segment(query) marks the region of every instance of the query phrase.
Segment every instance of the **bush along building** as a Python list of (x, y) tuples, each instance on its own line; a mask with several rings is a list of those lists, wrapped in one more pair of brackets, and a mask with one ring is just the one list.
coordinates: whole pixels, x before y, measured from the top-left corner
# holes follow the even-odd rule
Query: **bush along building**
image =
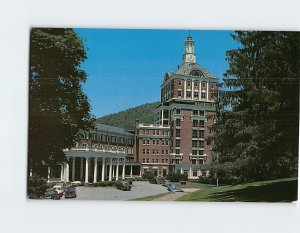
[(209, 128), (214, 122), (211, 116), (216, 112), (216, 103), (218, 95), (218, 79), (201, 66), (196, 63), (196, 55), (194, 47), (194, 40), (189, 35), (185, 41), (184, 48), (183, 61), (175, 73), (169, 72), (164, 75), (161, 87), (161, 102), (156, 111), (154, 124), (143, 124), (137, 121), (136, 126), (134, 150), (134, 160), (141, 163), (141, 173), (151, 169), (158, 176), (163, 176), (169, 172), (179, 172), (182, 174), (187, 174), (189, 179), (196, 179), (205, 172), (200, 170), (203, 164), (210, 164), (212, 160), (212, 147), (205, 139), (211, 135)]
[(189, 35), (185, 41), (183, 59), (176, 72), (168, 72), (164, 75), (161, 87), (161, 102), (157, 107), (153, 124), (146, 124), (136, 121), (135, 132), (128, 132), (121, 128), (100, 124), (93, 130), (82, 134), (81, 140), (72, 148), (64, 150), (68, 162), (53, 166), (48, 165), (48, 180), (56, 178), (67, 182), (80, 180), (86, 183), (108, 180), (116, 180), (131, 177), (141, 177), (145, 171), (153, 171), (154, 175), (164, 177), (170, 172), (177, 172), (187, 175), (189, 179), (195, 179), (204, 175), (205, 171), (201, 170), (204, 164), (210, 164), (212, 160), (212, 147), (205, 139), (211, 135), (209, 128), (214, 122), (210, 116), (215, 115), (218, 92), (218, 79), (197, 63), (193, 38)]

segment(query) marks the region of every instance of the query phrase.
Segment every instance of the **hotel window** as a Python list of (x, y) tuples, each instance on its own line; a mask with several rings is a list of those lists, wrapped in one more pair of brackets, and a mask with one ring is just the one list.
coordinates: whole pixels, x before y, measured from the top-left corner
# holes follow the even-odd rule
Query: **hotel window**
[(164, 145), (165, 144), (165, 140), (162, 140), (162, 145)]
[(179, 159), (176, 159), (175, 162), (175, 164), (179, 164)]
[[(199, 160), (199, 164), (204, 164), (204, 161), (203, 160)], [(206, 173), (202, 172), (202, 176), (203, 175)]]
[(184, 175), (188, 175), (188, 170), (185, 170), (183, 171)]
[(199, 113), (200, 116), (204, 116), (205, 114), (206, 113), (202, 110), (200, 110)]
[(154, 130), (153, 130), (153, 134), (154, 136), (156, 131)]
[(180, 140), (176, 139), (176, 147), (180, 147)]
[(197, 138), (198, 136), (198, 131), (197, 130), (193, 130), (192, 132), (192, 136), (193, 138)]
[(198, 87), (198, 81), (195, 81), (194, 84), (194, 88), (197, 89)]
[(199, 150), (199, 155), (203, 155), (204, 153), (204, 151), (203, 150)]
[(166, 159), (166, 163), (168, 163), (168, 159)]
[(145, 130), (146, 134), (149, 135), (149, 130)]
[(194, 176), (192, 177), (197, 177), (197, 170), (193, 170), (192, 175)]
[(181, 109), (176, 109), (176, 114), (181, 114)]
[(183, 85), (182, 84), (182, 80), (179, 80), (178, 83), (179, 86)]
[(199, 96), (199, 92), (194, 92), (194, 98), (197, 98), (198, 100)]
[(192, 147), (197, 147), (198, 145), (198, 144), (196, 140), (193, 140), (192, 143)]
[(182, 90), (178, 90), (178, 97), (182, 97)]
[(164, 150), (162, 150), (162, 155), (164, 155)]
[(199, 121), (199, 126), (200, 128), (204, 128), (204, 121), (202, 120)]
[(146, 161), (147, 161), (148, 164), (149, 162), (149, 158), (148, 157)]
[(154, 161), (156, 160), (152, 159), (152, 163), (154, 163)]
[(159, 154), (159, 150), (157, 148), (156, 153), (158, 156)]
[(155, 154), (155, 150), (153, 148), (152, 153), (153, 154)]
[(180, 126), (181, 124), (181, 120), (180, 119), (176, 119), (176, 126)]
[(152, 142), (153, 144), (154, 146), (156, 144), (156, 140), (154, 138)]
[(202, 92), (201, 94), (201, 98), (204, 99), (206, 98), (206, 93)]
[(193, 127), (198, 127), (198, 120), (193, 120)]
[(187, 80), (187, 87), (190, 88), (191, 86), (191, 81), (189, 80)]
[(145, 150), (146, 151), (144, 148), (142, 153), (145, 154)]
[(160, 135), (160, 133), (158, 129), (156, 132), (156, 135)]
[(147, 154), (149, 155), (150, 154), (150, 150), (148, 148), (147, 150)]
[(143, 158), (143, 163), (145, 163), (145, 158)]
[(202, 82), (202, 88), (206, 88), (206, 82)]
[(199, 130), (199, 138), (204, 138), (204, 130)]
[(164, 163), (164, 159), (162, 159), (162, 163)]
[(187, 91), (186, 94), (187, 98), (191, 98), (191, 91)]
[(180, 154), (180, 149), (176, 149), (175, 152), (176, 154)]
[(197, 150), (192, 150), (192, 155), (197, 155)]
[(204, 141), (199, 141), (199, 148), (204, 148)]
[(166, 155), (170, 154), (169, 153), (168, 149), (167, 151), (166, 149)]
[(192, 159), (192, 164), (196, 164), (196, 159)]
[(159, 162), (157, 158), (156, 161), (157, 164)]
[(169, 141), (167, 139), (165, 142), (166, 147), (167, 146), (169, 145)]
[(157, 139), (156, 142), (157, 145), (159, 145), (159, 139)]
[(180, 137), (180, 129), (176, 129), (176, 137)]
[(150, 145), (150, 140), (148, 138), (147, 143), (147, 145)]
[(198, 110), (193, 110), (193, 115), (196, 116), (198, 115)]

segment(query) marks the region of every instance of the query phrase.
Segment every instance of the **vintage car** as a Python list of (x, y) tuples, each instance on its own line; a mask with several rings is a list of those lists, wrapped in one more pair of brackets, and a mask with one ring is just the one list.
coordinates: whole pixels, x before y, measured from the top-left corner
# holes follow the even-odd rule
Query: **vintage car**
[(65, 191), (65, 198), (76, 198), (77, 196), (76, 189), (75, 188), (70, 186), (71, 187), (67, 187)]
[(45, 192), (44, 197), (46, 199), (53, 199), (58, 200), (63, 196), (57, 193), (59, 192), (53, 190), (49, 190)]
[(130, 191), (131, 189), (131, 187), (129, 183), (127, 182), (121, 181), (116, 183), (116, 188), (124, 191), (127, 190), (125, 191)]

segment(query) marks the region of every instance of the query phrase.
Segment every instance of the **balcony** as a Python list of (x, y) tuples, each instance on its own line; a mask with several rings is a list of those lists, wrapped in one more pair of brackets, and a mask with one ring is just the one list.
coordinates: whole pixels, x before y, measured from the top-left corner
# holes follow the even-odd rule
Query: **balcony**
[(94, 152), (105, 153), (122, 154), (126, 154), (125, 151), (125, 150), (116, 149), (116, 148), (99, 147), (84, 146), (80, 146), (76, 147), (72, 147), (71, 149), (66, 149), (63, 151), (89, 151)]

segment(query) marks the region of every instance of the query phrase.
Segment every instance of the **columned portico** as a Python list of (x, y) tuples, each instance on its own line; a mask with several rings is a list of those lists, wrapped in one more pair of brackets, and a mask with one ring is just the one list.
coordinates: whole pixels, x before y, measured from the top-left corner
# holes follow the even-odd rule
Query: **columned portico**
[(86, 183), (90, 182), (88, 181), (89, 171), (89, 159), (90, 158), (86, 157), (86, 162), (85, 177), (85, 183)]
[(112, 157), (110, 160), (109, 174), (109, 181), (112, 181)]
[(98, 165), (97, 167), (98, 160), (96, 156), (94, 159), (94, 176), (93, 183), (96, 183), (97, 181), (97, 173)]
[(125, 161), (126, 163), (125, 159), (123, 159), (123, 163), (122, 176), (123, 181), (125, 178)]
[[(68, 182), (69, 182), (69, 165), (68, 161), (65, 163), (65, 181)], [(68, 158), (66, 159), (68, 160)]]
[(105, 162), (106, 158), (102, 158), (102, 172), (101, 181), (104, 181), (105, 177), (105, 169), (106, 165)]
[(75, 181), (75, 159), (77, 158), (73, 157), (72, 160), (72, 181)]
[(119, 159), (117, 159), (116, 164), (116, 180), (118, 180), (119, 176)]

